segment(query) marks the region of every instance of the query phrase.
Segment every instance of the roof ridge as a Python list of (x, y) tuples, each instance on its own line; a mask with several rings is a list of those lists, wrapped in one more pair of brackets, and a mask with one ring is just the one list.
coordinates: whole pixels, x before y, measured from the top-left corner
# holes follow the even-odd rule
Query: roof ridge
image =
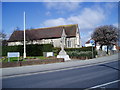
[[(26, 29), (26, 31), (35, 30), (46, 29), (59, 27), (65, 27), (74, 26), (74, 25), (78, 26), (78, 24), (69, 24), (67, 25), (62, 25), (49, 27), (38, 28), (34, 29)], [(25, 30), (18, 30), (20, 31), (16, 30), (13, 32), (23, 32)]]
[(62, 25), (56, 26), (46, 27), (33, 29), (30, 30), (34, 30), (45, 29), (51, 28), (62, 27), (67, 27), (75, 25), (77, 26), (79, 24), (69, 24), (67, 25)]

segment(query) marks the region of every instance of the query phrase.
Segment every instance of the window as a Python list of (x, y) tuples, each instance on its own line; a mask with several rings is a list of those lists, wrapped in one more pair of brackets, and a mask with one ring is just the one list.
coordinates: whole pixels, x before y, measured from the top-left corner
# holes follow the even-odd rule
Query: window
[(67, 43), (68, 47), (71, 47), (71, 41), (68, 41), (68, 45)]
[(53, 45), (53, 41), (52, 39), (50, 43)]

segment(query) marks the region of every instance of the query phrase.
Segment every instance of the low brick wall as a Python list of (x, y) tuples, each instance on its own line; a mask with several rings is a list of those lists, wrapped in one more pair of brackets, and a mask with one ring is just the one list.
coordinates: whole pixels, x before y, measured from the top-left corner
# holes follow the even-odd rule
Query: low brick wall
[(20, 63), (18, 62), (4, 62), (3, 64), (2, 62), (0, 68), (4, 67), (2, 68), (7, 67), (15, 67), (20, 66)]
[[(9, 62), (0, 63), (0, 68), (13, 67), (23, 66), (32, 65), (44, 64), (53, 63), (60, 62), (64, 62), (64, 59), (62, 58), (57, 58), (55, 59), (49, 59), (41, 60), (37, 60), (23, 61)], [(1, 66), (1, 64), (2, 64), (2, 65)]]
[(71, 57), (69, 58), (76, 59), (83, 60), (90, 59), (92, 58), (84, 57)]

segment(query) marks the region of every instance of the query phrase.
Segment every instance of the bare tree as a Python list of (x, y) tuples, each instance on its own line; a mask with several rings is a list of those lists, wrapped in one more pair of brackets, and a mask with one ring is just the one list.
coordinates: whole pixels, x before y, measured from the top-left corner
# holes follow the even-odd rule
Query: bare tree
[(92, 35), (92, 39), (94, 39), (97, 44), (98, 42), (101, 46), (100, 45), (101, 50), (103, 45), (107, 45), (107, 55), (108, 53), (108, 47), (111, 45), (117, 44), (116, 43), (118, 39), (118, 30), (115, 26), (109, 25), (103, 25), (105, 26), (100, 26), (96, 28)]
[(0, 46), (2, 46), (3, 39), (4, 41), (6, 38), (6, 34), (2, 32), (0, 32)]
[(2, 40), (6, 39), (6, 34), (1, 32), (0, 33), (0, 40)]
[(15, 29), (15, 31), (19, 31), (21, 29), (17, 26)]

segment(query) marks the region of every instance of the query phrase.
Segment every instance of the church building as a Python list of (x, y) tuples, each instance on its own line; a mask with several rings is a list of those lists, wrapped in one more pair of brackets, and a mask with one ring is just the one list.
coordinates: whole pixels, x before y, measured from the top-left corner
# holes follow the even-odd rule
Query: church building
[[(54, 47), (60, 47), (61, 38), (63, 29), (64, 29), (66, 35), (65, 46), (67, 48), (77, 48), (81, 47), (80, 33), (79, 30), (78, 24), (74, 24), (70, 25), (64, 25), (52, 27), (42, 28), (27, 30), (25, 31), (26, 37), (26, 44), (53, 44)], [(24, 36), (24, 31), (14, 31), (10, 37), (8, 41), (8, 46), (21, 45), (23, 45), (24, 38), (23, 34)]]

